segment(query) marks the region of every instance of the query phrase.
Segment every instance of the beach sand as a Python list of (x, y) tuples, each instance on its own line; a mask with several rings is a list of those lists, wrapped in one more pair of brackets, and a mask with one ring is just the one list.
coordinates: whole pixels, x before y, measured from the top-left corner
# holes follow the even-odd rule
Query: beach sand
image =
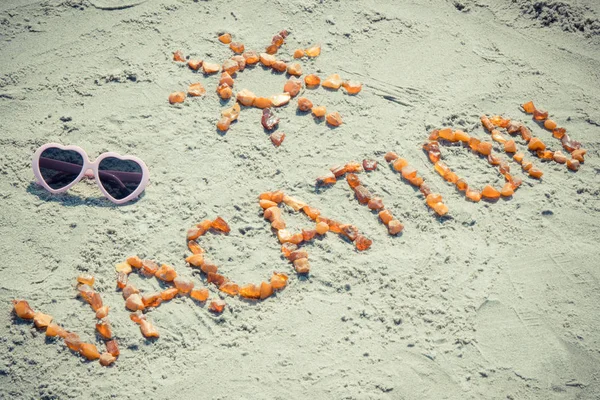
[[(0, 398), (74, 398), (343, 399), (600, 399), (600, 248), (600, 7), (597, 1), (472, 0), (388, 2), (295, 0), (291, 1), (91, 0), (44, 1), (17, 0), (0, 3), (0, 379)], [(432, 129), (448, 126), (489, 141), (478, 116), (498, 114), (521, 121), (554, 150), (561, 145), (518, 107), (531, 99), (589, 150), (585, 162), (577, 172), (527, 156), (545, 172), (541, 180), (530, 179), (511, 163), (523, 183), (512, 198), (472, 203), (436, 174), (421, 147)], [(207, 77), (171, 60), (174, 51), (221, 64), (232, 52), (215, 38), (225, 30), (249, 48), (261, 51), (282, 28), (291, 31), (278, 55), (288, 61), (294, 49), (322, 43), (321, 56), (301, 62), (304, 71), (325, 77), (334, 73), (365, 84), (358, 96), (323, 89), (303, 90), (302, 95), (341, 114), (344, 122), (338, 129), (296, 112), (296, 100), (277, 111), (286, 140), (276, 149), (260, 124), (261, 109), (246, 108), (226, 134), (214, 128), (223, 107), (215, 91), (218, 75)], [(229, 235), (206, 235), (198, 241), (224, 274), (237, 282), (261, 282), (275, 270), (290, 274), (289, 287), (263, 302), (253, 303), (225, 296), (210, 284), (211, 296), (225, 298), (228, 308), (218, 317), (188, 298), (178, 298), (147, 314), (162, 335), (156, 342), (143, 339), (115, 286), (115, 264), (134, 254), (169, 264), (202, 287), (206, 278), (185, 264), (187, 228), (219, 214), (233, 227)], [(82, 181), (64, 195), (51, 195), (34, 183), (30, 164), (35, 148), (49, 142), (79, 145), (94, 159), (106, 150), (139, 156), (150, 167), (151, 182), (140, 201), (118, 208), (103, 198), (94, 181)], [(308, 278), (299, 278), (281, 255), (276, 237), (256, 202), (259, 192), (278, 189), (308, 202), (331, 218), (356, 225), (374, 244), (364, 253), (334, 234), (307, 245), (312, 269)], [(22, 298), (89, 342), (104, 346), (94, 333), (94, 312), (76, 296), (75, 277), (82, 272), (94, 274), (122, 353), (115, 364), (107, 368), (88, 362), (13, 315), (11, 299)], [(374, 214), (358, 203), (345, 182), (317, 191), (314, 182), (333, 165), (366, 158), (378, 160), (379, 170), (359, 176), (405, 226), (403, 234), (392, 238)], [(461, 146), (442, 146), (443, 159), (473, 186), (504, 183), (497, 169)], [(382, 155), (393, 150), (412, 164), (451, 209), (447, 218), (436, 218), (419, 193), (386, 165)], [(238, 74), (233, 92), (245, 87), (264, 97), (281, 91), (286, 77), (257, 66)], [(185, 90), (191, 82), (202, 82), (208, 93), (173, 107), (166, 99), (171, 92)], [(284, 211), (292, 230), (310, 226), (308, 218)], [(143, 292), (159, 288), (157, 281), (133, 275), (132, 280)]]

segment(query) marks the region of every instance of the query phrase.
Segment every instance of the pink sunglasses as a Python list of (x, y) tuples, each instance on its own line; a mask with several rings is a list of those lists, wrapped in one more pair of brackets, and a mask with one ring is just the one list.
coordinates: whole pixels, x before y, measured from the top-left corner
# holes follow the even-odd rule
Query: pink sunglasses
[(122, 204), (137, 198), (149, 183), (149, 170), (143, 161), (133, 156), (122, 156), (113, 152), (102, 153), (94, 162), (90, 162), (88, 157), (84, 150), (77, 146), (64, 146), (54, 143), (42, 145), (35, 153), (32, 160), (32, 167), (37, 183), (53, 194), (65, 192), (84, 177), (94, 178), (104, 196), (116, 204)]

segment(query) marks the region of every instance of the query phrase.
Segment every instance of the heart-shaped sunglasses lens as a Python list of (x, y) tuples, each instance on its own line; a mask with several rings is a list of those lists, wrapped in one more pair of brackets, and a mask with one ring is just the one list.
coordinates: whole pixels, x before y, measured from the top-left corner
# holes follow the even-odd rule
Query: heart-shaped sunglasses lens
[(100, 163), (98, 167), (98, 177), (103, 187), (110, 196), (117, 200), (124, 199), (133, 193), (140, 185), (142, 181), (143, 173), (142, 167), (136, 162), (131, 160), (124, 160), (114, 157), (105, 157)]
[(78, 177), (82, 170), (84, 162), (83, 156), (75, 150), (66, 150), (52, 147), (43, 151), (39, 160), (39, 167), (41, 175), (45, 183), (52, 189), (57, 190), (65, 187), (72, 183)]

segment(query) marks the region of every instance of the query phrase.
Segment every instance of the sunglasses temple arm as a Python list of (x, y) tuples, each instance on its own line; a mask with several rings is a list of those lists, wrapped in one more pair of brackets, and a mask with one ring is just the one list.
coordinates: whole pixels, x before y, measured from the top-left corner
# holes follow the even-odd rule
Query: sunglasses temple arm
[[(40, 168), (54, 169), (59, 171), (77, 174), (81, 173), (82, 165), (41, 157), (40, 156), (39, 164)], [(119, 181), (120, 185), (124, 186), (121, 182), (140, 182), (143, 174), (135, 172), (130, 172), (116, 171), (104, 170), (99, 172), (101, 177), (106, 175)]]
[(115, 174), (111, 173), (108, 171), (99, 171), (99, 174), (102, 181), (103, 179), (115, 181), (119, 185), (121, 189), (126, 189), (126, 187), (123, 183)]

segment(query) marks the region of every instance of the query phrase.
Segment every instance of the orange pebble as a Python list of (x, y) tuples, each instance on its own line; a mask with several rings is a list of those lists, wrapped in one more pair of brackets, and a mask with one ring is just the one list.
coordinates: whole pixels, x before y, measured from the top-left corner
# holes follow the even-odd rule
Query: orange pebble
[(429, 207), (434, 208), (432, 207), (438, 203), (442, 202), (442, 197), (440, 194), (436, 193), (430, 193), (430, 194), (426, 196), (426, 202)]
[(271, 68), (279, 72), (283, 72), (287, 70), (287, 65), (284, 61), (278, 60), (277, 60), (271, 64)]
[(127, 284), (123, 289), (123, 293), (122, 294), (124, 299), (126, 299), (133, 294), (139, 294), (139, 290), (132, 285), (131, 284)]
[(233, 87), (234, 83), (234, 81), (230, 74), (228, 72), (224, 71), (225, 72), (222, 72), (219, 82), (219, 85), (226, 84), (231, 87)]
[(212, 223), (211, 227), (217, 230), (225, 233), (229, 233), (230, 232), (230, 228), (223, 218), (222, 219), (219, 215)]
[(221, 34), (218, 38), (219, 41), (225, 44), (230, 44), (232, 40), (232, 36), (228, 33)]
[(299, 92), (302, 88), (302, 84), (301, 81), (295, 78), (292, 78), (287, 81), (284, 86), (283, 91), (289, 93), (290, 97), (295, 97)]
[(277, 60), (276, 60), (275, 56), (265, 53), (260, 53), (259, 55), (259, 59), (261, 63), (265, 66), (269, 67), (273, 65)]
[(71, 350), (77, 352), (79, 351), (82, 345), (79, 335), (78, 335), (74, 333), (68, 333), (63, 337), (65, 344)]
[(243, 53), (242, 57), (244, 58), (246, 65), (251, 65), (255, 64), (259, 62), (260, 58), (257, 52), (253, 51), (248, 51)]
[(316, 106), (311, 109), (313, 116), (317, 118), (321, 118), (325, 116), (326, 114), (326, 108), (323, 106)]
[(287, 275), (283, 273), (273, 272), (273, 274), (270, 281), (271, 285), (274, 290), (280, 290), (286, 287), (287, 283), (288, 277)]
[(224, 100), (230, 99), (232, 97), (233, 93), (231, 88), (226, 84), (220, 84), (217, 88), (217, 92), (220, 98)]
[(193, 288), (194, 287), (194, 283), (189, 279), (178, 276), (173, 281), (174, 284), (181, 294), (189, 294)]
[(207, 274), (210, 273), (216, 273), (218, 269), (218, 267), (209, 261), (205, 261), (203, 265), (200, 267), (203, 272)]
[(217, 121), (217, 129), (221, 131), (222, 132), (224, 132), (228, 130), (230, 125), (231, 125), (231, 121), (230, 119), (226, 117), (223, 117)]
[(305, 54), (309, 57), (316, 57), (320, 55), (321, 49), (320, 45), (315, 45), (305, 50)]
[(132, 267), (129, 263), (125, 262), (123, 262), (115, 265), (115, 268), (116, 272), (121, 273), (125, 273), (123, 274), (127, 275), (132, 272)]
[(543, 151), (539, 150), (536, 154), (540, 159), (545, 160), (552, 160), (553, 158), (553, 152), (549, 150), (545, 150)]
[(193, 289), (190, 293), (190, 297), (196, 300), (201, 302), (205, 302), (208, 298), (209, 296), (209, 292), (207, 288), (203, 288), (201, 289)]
[(470, 189), (472, 188), (467, 188), (465, 194), (465, 196), (469, 199), (474, 202), (479, 202), (481, 199), (482, 194), (478, 191)]
[(163, 301), (167, 301), (171, 300), (175, 297), (176, 297), (179, 292), (179, 289), (175, 288), (170, 288), (165, 290), (160, 293), (160, 296)]
[(444, 203), (440, 202), (438, 203), (436, 203), (432, 208), (439, 216), (443, 216), (447, 214), (449, 210), (447, 206)]
[(241, 54), (244, 52), (245, 48), (245, 47), (242, 43), (238, 42), (231, 42), (229, 45), (230, 49), (235, 53), (237, 54)]
[(265, 50), (266, 53), (271, 55), (276, 54), (279, 48), (277, 45), (273, 44), (272, 44), (268, 46), (267, 46)]
[(151, 294), (144, 294), (142, 297), (142, 303), (143, 303), (145, 307), (157, 307), (161, 304), (163, 300), (160, 293), (155, 293)]
[(509, 182), (506, 182), (501, 191), (500, 192), (501, 195), (505, 197), (509, 197), (513, 195), (514, 193), (513, 185)]
[(96, 309), (96, 318), (99, 319), (106, 318), (104, 317), (108, 316), (109, 311), (109, 307), (105, 305), (105, 306), (100, 307), (97, 311)]
[(482, 197), (484, 197), (490, 199), (498, 199), (500, 196), (500, 192), (494, 188), (490, 185), (486, 185), (483, 189), (481, 193)]
[(301, 111), (305, 112), (310, 111), (313, 107), (313, 103), (308, 99), (304, 97), (299, 97), (298, 100), (298, 109)]
[(559, 139), (559, 140), (563, 138), (564, 137), (566, 133), (566, 129), (564, 128), (555, 128), (553, 131), (553, 137)]
[(353, 81), (345, 81), (342, 85), (342, 86), (346, 91), (348, 94), (353, 95), (358, 94), (361, 90), (363, 85), (359, 82)]
[(368, 249), (372, 244), (372, 240), (369, 239), (359, 234), (356, 238), (355, 242), (354, 242), (356, 247), (358, 251), (364, 251)]
[(328, 232), (329, 230), (329, 225), (325, 222), (321, 221), (316, 224), (316, 232), (321, 235), (322, 235)]
[(256, 95), (247, 89), (243, 89), (237, 93), (236, 98), (238, 102), (245, 106), (252, 106), (255, 99), (256, 99)]
[(142, 271), (146, 274), (152, 276), (157, 272), (159, 268), (158, 264), (151, 260), (143, 260), (142, 265)]
[(54, 323), (50, 323), (47, 327), (46, 332), (46, 336), (51, 337), (59, 336), (61, 337), (65, 337), (67, 333), (63, 328), (58, 325)]
[(143, 336), (147, 338), (158, 338), (160, 335), (157, 329), (148, 321), (144, 319), (140, 321), (140, 330)]
[(269, 297), (273, 294), (273, 288), (271, 284), (266, 282), (262, 282), (260, 286), (259, 292), (260, 294), (260, 299), (263, 300)]
[(203, 61), (201, 60), (189, 60), (187, 64), (189, 68), (196, 71), (199, 70), (202, 65)]
[(531, 114), (535, 111), (535, 107), (532, 101), (530, 101), (522, 105), (522, 107), (525, 112), (529, 114)]
[(522, 153), (518, 153), (514, 155), (513, 158), (518, 164), (522, 163), (524, 158), (524, 154)]
[(557, 151), (555, 151), (553, 155), (553, 160), (558, 163), (563, 164), (567, 162), (567, 157), (559, 150)]
[(458, 141), (464, 142), (468, 142), (470, 138), (468, 134), (461, 130), (456, 130), (454, 133), (454, 138)]
[(191, 265), (197, 267), (201, 267), (204, 263), (204, 258), (203, 254), (199, 253), (200, 254), (194, 254), (186, 258), (185, 261)]
[(386, 225), (387, 225), (394, 219), (393, 216), (389, 210), (383, 210), (378, 213), (378, 215), (381, 221)]
[(94, 276), (87, 274), (82, 274), (77, 277), (77, 282), (79, 283), (86, 284), (92, 287), (95, 281), (95, 280)]
[(497, 129), (493, 129), (491, 133), (491, 136), (493, 140), (497, 142), (502, 144), (506, 143), (507, 139), (505, 139), (501, 133)]
[(307, 258), (301, 258), (293, 261), (294, 268), (297, 273), (300, 274), (306, 274), (310, 272), (310, 266), (309, 262)]
[(194, 83), (190, 85), (189, 84), (188, 90), (187, 92), (189, 96), (196, 97), (204, 95), (206, 93), (206, 89), (203, 87), (201, 83)]
[(219, 299), (216, 299), (212, 300), (209, 306), (209, 311), (219, 314), (223, 312), (226, 305), (226, 304), (223, 300)]
[(305, 241), (306, 242), (311, 240), (316, 236), (317, 232), (316, 230), (307, 230), (303, 229), (302, 231), (303, 241)]
[(219, 287), (224, 284), (227, 280), (223, 275), (216, 273), (209, 272), (208, 274), (207, 272), (207, 282), (209, 283), (213, 283), (216, 285), (215, 286)]
[(46, 328), (51, 322), (53, 318), (52, 316), (38, 312), (36, 313), (35, 313), (33, 318), (35, 326), (38, 328)]
[(221, 69), (220, 65), (216, 63), (204, 62), (203, 61), (202, 68), (204, 73), (207, 74), (212, 74), (217, 72), (221, 70)]
[(186, 93), (184, 92), (174, 92), (170, 94), (168, 99), (170, 104), (183, 103), (186, 97)]
[(529, 168), (528, 172), (530, 176), (534, 178), (539, 179), (542, 177), (543, 173), (542, 171), (537, 168), (534, 167), (530, 169)]
[(289, 93), (280, 93), (282, 94), (278, 94), (271, 96), (270, 101), (271, 99), (271, 104), (275, 107), (280, 107), (288, 103), (290, 103), (289, 102), (291, 98), (291, 94)]
[(492, 150), (492, 144), (488, 142), (480, 142), (477, 147), (477, 152), (483, 155), (490, 155)]
[(393, 219), (387, 224), (388, 226), (388, 231), (390, 235), (395, 235), (401, 232), (403, 232), (402, 231), (404, 227), (403, 226), (398, 220)]
[(532, 151), (545, 150), (546, 146), (545, 145), (539, 138), (535, 137), (534, 137), (529, 141), (528, 148), (528, 149)]
[(340, 88), (343, 82), (339, 74), (333, 74), (328, 77), (322, 82), (322, 86), (330, 89), (337, 90)]
[(454, 133), (451, 128), (446, 128), (438, 130), (438, 134), (439, 138), (445, 139), (452, 142), (456, 141)]
[(313, 74), (308, 74), (310, 75), (305, 76), (304, 80), (307, 87), (316, 87), (320, 85), (321, 80), (317, 75)]
[(79, 351), (81, 355), (82, 355), (89, 360), (95, 360), (100, 358), (100, 354), (97, 349), (97, 347), (93, 344), (86, 343), (82, 343), (80, 346)]
[(470, 137), (468, 144), (471, 149), (475, 151), (477, 151), (478, 147), (481, 142), (480, 140), (474, 137)]
[(240, 106), (238, 103), (234, 103), (234, 105), (233, 106), (222, 111), (221, 114), (222, 117), (227, 118), (231, 121), (233, 121), (237, 120), (241, 110)]
[(304, 57), (305, 53), (303, 49), (296, 49), (293, 54), (293, 58), (297, 59), (300, 58)]
[(115, 362), (116, 361), (116, 357), (115, 357), (111, 354), (108, 352), (104, 352), (106, 353), (102, 353), (99, 358), (99, 361), (102, 366), (108, 366)]
[(401, 172), (403, 168), (407, 166), (408, 165), (408, 161), (402, 158), (398, 158), (396, 159), (395, 159), (392, 165), (393, 169), (396, 171)]
[(131, 256), (126, 259), (126, 260), (129, 265), (134, 268), (141, 268), (142, 264), (142, 260), (137, 256)]
[(294, 64), (290, 64), (287, 68), (287, 73), (294, 76), (301, 76), (302, 74), (302, 70), (301, 65), (297, 63), (292, 63)]
[(111, 340), (110, 340), (105, 343), (107, 352), (116, 357), (120, 355), (120, 352), (117, 343), (115, 339)]
[(399, 157), (395, 152), (389, 151), (391, 152), (387, 152), (384, 156), (385, 161), (387, 162), (391, 162), (399, 158)]
[(543, 110), (536, 109), (533, 113), (534, 119), (540, 121), (546, 120), (548, 116), (548, 112)]
[(579, 161), (580, 163), (584, 163), (584, 156), (587, 152), (587, 150), (583, 149), (576, 149), (571, 152), (571, 155), (573, 159)]
[(13, 300), (13, 305), (15, 314), (20, 318), (25, 319), (33, 319), (36, 314), (33, 310), (29, 305), (27, 301), (23, 300)]
[(334, 112), (326, 115), (326, 120), (329, 125), (336, 127), (342, 124), (342, 119), (339, 113), (338, 112)]
[(173, 53), (173, 60), (176, 61), (180, 62), (184, 62), (186, 61), (184, 56), (183, 53), (179, 50), (178, 50)]
[(219, 290), (231, 296), (236, 296), (239, 292), (239, 286), (235, 283), (230, 281), (226, 281), (220, 285), (219, 286)]
[(125, 303), (126, 308), (132, 311), (142, 310), (146, 309), (143, 303), (142, 298), (139, 293), (134, 293), (129, 296), (126, 300), (126, 305)]
[(100, 335), (101, 336), (105, 339), (111, 339), (112, 337), (112, 331), (109, 323), (107, 319), (102, 319), (96, 323), (96, 329)]
[(251, 283), (240, 288), (239, 293), (240, 296), (245, 298), (252, 299), (256, 299), (260, 298), (260, 287)]
[(577, 160), (572, 159), (568, 159), (566, 162), (568, 170), (577, 171), (580, 167), (580, 162)]
[(272, 102), (271, 98), (260, 97), (256, 97), (253, 102), (253, 106), (261, 109), (268, 108), (272, 106)]
[(517, 151), (515, 142), (513, 141), (515, 140), (509, 140), (504, 143), (504, 148), (505, 152), (511, 153), (515, 153)]
[(555, 121), (548, 119), (544, 121), (544, 127), (548, 130), (552, 131), (557, 128), (557, 124)]

